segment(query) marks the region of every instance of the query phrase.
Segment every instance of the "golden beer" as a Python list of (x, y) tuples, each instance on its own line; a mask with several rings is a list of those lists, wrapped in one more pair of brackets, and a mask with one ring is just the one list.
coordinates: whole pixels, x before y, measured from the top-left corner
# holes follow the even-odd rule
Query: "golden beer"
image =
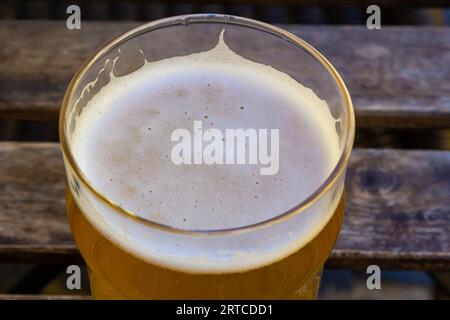
[(320, 279), (320, 272), (333, 247), (338, 235), (344, 212), (344, 196), (340, 201), (339, 205), (332, 218), (318, 235), (304, 247), (286, 258), (265, 267), (241, 273), (219, 274), (201, 274), (183, 273), (162, 268), (148, 263), (123, 250), (105, 237), (89, 223), (68, 192), (67, 197), (67, 210), (73, 236), (80, 251), (90, 270), (90, 278), (93, 297), (97, 299), (312, 299), (316, 297)]
[(344, 212), (344, 178), (354, 136), (354, 117), (350, 99), (344, 84), (329, 62), (304, 41), (280, 29), (253, 20), (222, 15), (191, 15), (162, 19), (137, 28), (117, 38), (91, 56), (74, 77), (66, 93), (60, 116), (60, 135), (68, 181), (67, 212), (74, 239), (88, 267), (93, 298), (101, 299), (315, 299), (317, 295), (322, 269), (337, 239)]

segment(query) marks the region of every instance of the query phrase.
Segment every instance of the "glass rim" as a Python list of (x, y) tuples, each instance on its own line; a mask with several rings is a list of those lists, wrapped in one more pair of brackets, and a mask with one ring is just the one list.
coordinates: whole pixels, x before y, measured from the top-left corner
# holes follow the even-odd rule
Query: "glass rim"
[[(293, 34), (278, 27), (252, 19), (231, 15), (206, 13), (204, 14), (196, 14), (182, 15), (165, 18), (146, 23), (116, 37), (98, 49), (88, 57), (77, 71), (70, 82), (64, 96), (59, 116), (59, 124), (58, 129), (63, 156), (76, 176), (89, 190), (97, 199), (121, 215), (138, 223), (169, 232), (192, 235), (225, 234), (248, 231), (269, 226), (283, 221), (302, 212), (321, 198), (336, 181), (344, 171), (349, 160), (355, 136), (355, 119), (353, 105), (347, 87), (338, 73), (333, 66), (323, 55), (307, 42)], [(183, 229), (160, 223), (142, 217), (131, 211), (125, 209), (120, 206), (94, 187), (84, 174), (78, 165), (70, 149), (68, 141), (68, 131), (65, 118), (69, 110), (69, 101), (79, 80), (94, 63), (121, 43), (144, 33), (167, 27), (181, 24), (186, 25), (191, 23), (219, 23), (235, 25), (254, 29), (274, 35), (304, 50), (312, 56), (325, 68), (337, 87), (343, 101), (348, 125), (348, 129), (344, 131), (345, 136), (343, 148), (338, 161), (325, 181), (310, 195), (294, 207), (271, 218), (247, 225), (222, 229)]]

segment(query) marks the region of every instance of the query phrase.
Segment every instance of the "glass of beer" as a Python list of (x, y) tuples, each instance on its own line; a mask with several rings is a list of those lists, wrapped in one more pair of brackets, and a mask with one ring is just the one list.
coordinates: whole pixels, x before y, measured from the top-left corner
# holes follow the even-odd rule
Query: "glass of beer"
[(200, 14), (167, 18), (146, 24), (119, 36), (94, 53), (80, 68), (69, 85), (62, 104), (59, 129), (67, 177), (67, 212), (74, 239), (88, 267), (92, 294), (95, 299), (315, 299), (317, 295), (322, 269), (337, 239), (344, 212), (344, 178), (354, 138), (354, 115), (349, 93), (335, 69), (321, 54), (303, 40), (279, 28), (260, 22), (235, 16), (212, 14)]

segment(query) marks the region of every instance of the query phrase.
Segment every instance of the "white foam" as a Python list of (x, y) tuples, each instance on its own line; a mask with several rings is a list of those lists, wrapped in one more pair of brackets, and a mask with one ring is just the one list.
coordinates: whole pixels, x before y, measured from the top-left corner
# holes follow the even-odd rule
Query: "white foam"
[[(115, 77), (92, 98), (76, 120), (76, 125), (70, 141), (72, 153), (83, 172), (97, 189), (124, 208), (150, 220), (182, 229), (222, 229), (242, 226), (264, 221), (291, 209), (314, 192), (331, 172), (339, 158), (339, 143), (333, 118), (326, 103), (317, 97), (312, 90), (303, 86), (287, 75), (271, 67), (250, 61), (232, 52), (221, 39), (216, 47), (208, 51), (148, 63), (129, 75)], [(171, 237), (159, 233), (158, 241), (148, 237), (149, 233), (132, 222), (114, 217), (89, 199), (90, 212), (95, 206), (101, 214), (87, 213), (88, 217), (98, 228), (121, 246), (148, 260), (175, 269), (205, 272), (227, 272), (257, 267), (286, 255), (303, 245), (323, 227), (330, 217), (329, 211), (336, 204), (334, 198), (321, 209), (325, 213), (312, 213), (296, 222), (302, 223), (286, 238), (273, 229), (269, 235), (275, 240), (245, 248), (250, 239), (217, 237), (200, 244), (198, 240), (180, 245), (180, 238), (171, 245)], [(194, 120), (202, 120), (204, 129), (250, 128), (279, 129), (280, 139), (279, 172), (272, 176), (259, 175), (259, 165), (174, 165), (169, 155), (174, 144), (169, 140), (173, 129), (184, 128), (192, 131)], [(255, 241), (263, 235), (254, 234), (251, 238)], [(242, 254), (248, 258), (242, 263)]]

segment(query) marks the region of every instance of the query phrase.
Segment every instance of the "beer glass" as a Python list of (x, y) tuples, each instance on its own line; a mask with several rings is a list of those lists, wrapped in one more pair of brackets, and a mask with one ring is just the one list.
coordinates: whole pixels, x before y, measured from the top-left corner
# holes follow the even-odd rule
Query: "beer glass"
[[(354, 114), (349, 94), (341, 78), (331, 64), (314, 48), (296, 36), (279, 28), (257, 21), (234, 16), (214, 14), (197, 14), (168, 18), (148, 23), (117, 37), (90, 56), (75, 75), (66, 92), (60, 114), (59, 131), (67, 177), (67, 212), (74, 239), (88, 267), (92, 294), (95, 299), (315, 299), (317, 295), (322, 269), (336, 241), (344, 213), (344, 178), (354, 138)], [(275, 211), (272, 217), (244, 225), (220, 228), (181, 228), (170, 223), (152, 220), (122, 206), (117, 199), (108, 196), (87, 177), (74, 151), (74, 134), (81, 116), (102, 118), (100, 113), (87, 115), (86, 109), (98, 97), (106, 94), (102, 89), (117, 79), (132, 75), (146, 64), (208, 51), (216, 45), (220, 34), (224, 35), (226, 45), (235, 53), (244, 59), (266, 66), (283, 73), (312, 91), (333, 118), (333, 122), (325, 122), (336, 136), (338, 157), (323, 181), (309, 194), (287, 210)], [(181, 196), (178, 188), (165, 190), (164, 198), (175, 200)], [(127, 125), (128, 118), (124, 117), (117, 124), (117, 128), (109, 128), (110, 134)], [(116, 90), (122, 96), (127, 96), (133, 89), (131, 85)], [(237, 203), (243, 210), (237, 214), (245, 215), (245, 203)], [(162, 129), (167, 125), (163, 120), (156, 124)], [(91, 143), (88, 137), (77, 144)], [(299, 186), (309, 184), (306, 180), (297, 182)], [(134, 177), (138, 168), (132, 168), (130, 172)], [(261, 95), (265, 87), (253, 95)], [(173, 184), (176, 177), (167, 177)], [(295, 191), (283, 190), (284, 195)], [(219, 202), (222, 195), (214, 194)], [(280, 128), (280, 142), (284, 136)], [(324, 159), (308, 159), (319, 162)], [(303, 146), (291, 145), (295, 149)], [(268, 189), (267, 194), (275, 193)], [(147, 164), (153, 166), (150, 159)]]

